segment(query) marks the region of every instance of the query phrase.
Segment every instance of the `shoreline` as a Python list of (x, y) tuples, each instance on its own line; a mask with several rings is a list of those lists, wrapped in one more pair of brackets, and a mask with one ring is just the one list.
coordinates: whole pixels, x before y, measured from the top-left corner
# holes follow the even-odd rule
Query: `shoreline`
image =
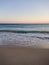
[(12, 47), (6, 46), (2, 45), (4, 46), (0, 46), (0, 65), (49, 65), (49, 49), (36, 48), (24, 47)]

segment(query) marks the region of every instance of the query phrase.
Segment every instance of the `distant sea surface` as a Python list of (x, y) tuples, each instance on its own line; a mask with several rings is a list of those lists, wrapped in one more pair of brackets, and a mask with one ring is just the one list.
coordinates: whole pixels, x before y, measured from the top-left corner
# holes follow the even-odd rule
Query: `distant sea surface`
[(28, 46), (32, 47), (34, 44), (36, 47), (37, 43), (38, 45), (41, 44), (49, 44), (49, 24), (0, 24), (0, 45), (8, 45), (21, 46)]

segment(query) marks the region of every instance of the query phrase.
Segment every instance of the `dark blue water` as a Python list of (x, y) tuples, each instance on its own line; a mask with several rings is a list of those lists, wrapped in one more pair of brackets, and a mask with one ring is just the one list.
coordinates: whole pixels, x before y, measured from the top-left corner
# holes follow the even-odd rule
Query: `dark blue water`
[[(49, 24), (0, 24), (0, 45), (31, 46), (31, 47), (35, 45), (35, 46), (43, 46), (43, 47), (46, 46), (47, 47), (49, 46)], [(47, 45), (47, 46), (46, 45)]]
[(49, 33), (49, 24), (0, 24), (0, 32), (7, 32), (20, 33)]

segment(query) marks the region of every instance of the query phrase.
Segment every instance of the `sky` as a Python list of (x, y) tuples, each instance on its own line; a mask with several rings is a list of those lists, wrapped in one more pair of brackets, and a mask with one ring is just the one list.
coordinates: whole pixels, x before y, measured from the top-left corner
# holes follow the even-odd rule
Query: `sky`
[(49, 23), (49, 0), (0, 0), (0, 23)]

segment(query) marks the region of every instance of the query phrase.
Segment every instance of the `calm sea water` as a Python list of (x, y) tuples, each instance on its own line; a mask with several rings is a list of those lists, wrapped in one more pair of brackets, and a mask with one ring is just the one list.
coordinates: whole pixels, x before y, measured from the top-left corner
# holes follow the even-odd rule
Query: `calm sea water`
[(41, 47), (39, 46), (45, 47), (49, 47), (49, 24), (0, 24), (0, 45), (8, 45), (21, 46), (28, 46), (33, 47), (31, 46), (36, 46)]

